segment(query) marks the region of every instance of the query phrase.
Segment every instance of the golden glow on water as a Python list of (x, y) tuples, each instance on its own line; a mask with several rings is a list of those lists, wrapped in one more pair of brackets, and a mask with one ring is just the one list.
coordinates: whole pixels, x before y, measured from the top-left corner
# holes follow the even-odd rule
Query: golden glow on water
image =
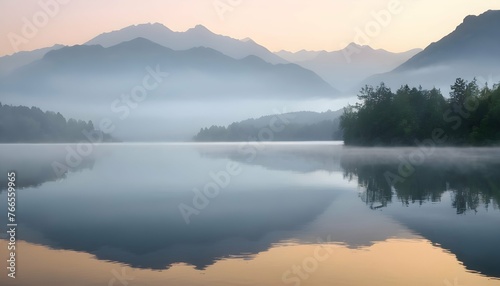
[[(374, 286), (401, 285), (435, 285), (445, 286), (500, 285), (500, 280), (494, 280), (475, 273), (467, 272), (464, 266), (453, 255), (423, 239), (391, 239), (382, 242), (378, 242), (371, 246), (358, 249), (350, 249), (342, 245), (331, 244), (315, 245), (289, 245), (277, 246), (257, 255), (250, 260), (236, 258), (221, 260), (203, 270), (197, 270), (186, 264), (177, 264), (167, 270), (159, 271), (136, 269), (110, 262), (97, 260), (90, 254), (71, 251), (57, 250), (24, 242), (18, 242), (17, 279), (7, 279), (5, 267), (3, 267), (0, 283), (4, 285), (124, 285), (114, 277), (121, 273), (133, 279), (127, 281), (129, 286), (140, 285), (370, 285)], [(317, 267), (313, 264), (307, 266), (310, 273), (303, 271), (304, 279), (290, 272), (288, 276), (290, 283), (286, 283), (281, 279), (286, 271), (293, 271), (292, 267), (314, 262), (318, 262)], [(7, 257), (7, 245), (5, 240), (0, 240), (0, 257)]]

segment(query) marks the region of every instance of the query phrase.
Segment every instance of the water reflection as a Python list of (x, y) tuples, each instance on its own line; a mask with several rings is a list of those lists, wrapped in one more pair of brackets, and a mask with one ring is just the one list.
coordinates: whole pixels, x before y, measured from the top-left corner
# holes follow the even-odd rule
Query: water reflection
[[(386, 171), (397, 172), (400, 157), (413, 149), (361, 149), (325, 144), (267, 144), (260, 146), (254, 157), (242, 152), (239, 144), (173, 145), (118, 145), (101, 145), (95, 149), (92, 165), (66, 175), (64, 179), (55, 181), (48, 176), (19, 192), (20, 208), (19, 239), (55, 260), (65, 260), (54, 253), (36, 247), (43, 245), (53, 249), (84, 252), (102, 261), (111, 261), (132, 267), (144, 275), (144, 284), (155, 285), (158, 279), (171, 279), (189, 284), (228, 284), (239, 282), (276, 285), (282, 284), (281, 276), (294, 260), (299, 264), (321, 239), (338, 252), (333, 264), (325, 267), (304, 284), (318, 285), (327, 281), (346, 281), (367, 282), (367, 277), (357, 277), (356, 271), (371, 272), (375, 281), (396, 285), (407, 284), (399, 275), (393, 280), (383, 280), (395, 273), (386, 267), (404, 259), (415, 273), (426, 271), (429, 262), (440, 257), (447, 258), (425, 277), (420, 279), (420, 285), (443, 285), (443, 279), (454, 279), (453, 273), (468, 281), (485, 282), (475, 271), (491, 277), (500, 277), (500, 249), (496, 248), (500, 233), (499, 188), (500, 149), (442, 149), (416, 168), (413, 174), (391, 188), (384, 177)], [(215, 198), (186, 224), (179, 210), (179, 203), (192, 204), (195, 188), (201, 189), (214, 178), (210, 175), (224, 169), (228, 162), (237, 162), (242, 170)], [(0, 147), (0, 156), (18, 155), (9, 157), (9, 165), (15, 164), (20, 177), (33, 169), (42, 170), (55, 156), (41, 145), (28, 152), (25, 145), (16, 150)], [(164, 270), (158, 276), (137, 269)], [(345, 274), (331, 274), (331, 269), (345, 269)], [(363, 255), (363, 250), (375, 250), (370, 258)], [(440, 271), (450, 273), (450, 277), (437, 278)], [(257, 269), (267, 269), (261, 280)], [(416, 245), (422, 246), (422, 252), (413, 253)], [(34, 260), (36, 255), (25, 252), (24, 256)], [(79, 258), (93, 265), (90, 257)], [(245, 272), (242, 268), (245, 264), (253, 267)], [(240, 276), (230, 276), (230, 271), (236, 271)], [(342, 262), (353, 267), (349, 272)], [(2, 203), (0, 212), (7, 211)], [(5, 192), (0, 197), (4, 202)]]
[(353, 148), (343, 153), (340, 163), (344, 171), (344, 178), (351, 180), (357, 177), (357, 182), (364, 190), (360, 197), (370, 208), (375, 209), (385, 207), (395, 199), (407, 206), (412, 203), (440, 202), (444, 192), (450, 192), (452, 199), (451, 206), (455, 209), (457, 214), (463, 214), (468, 211), (476, 212), (480, 206), (498, 208), (500, 201), (500, 149), (494, 148), (472, 149), (460, 149), (442, 148), (437, 150), (432, 156), (424, 158), (418, 165), (412, 163), (407, 159), (416, 149), (406, 148), (378, 149), (370, 150)]
[[(260, 170), (246, 169), (244, 174), (232, 179), (230, 186), (205, 209), (187, 226), (179, 210), (179, 203), (191, 204), (195, 194), (191, 189), (200, 188), (211, 179), (210, 172), (218, 172), (227, 164), (227, 160), (201, 160), (193, 148), (161, 146), (129, 146), (120, 147), (110, 146), (101, 146), (96, 154), (103, 154), (90, 169), (68, 175), (66, 179), (55, 182), (48, 182), (36, 188), (36, 192), (21, 193), (20, 197), (23, 207), (17, 211), (22, 218), (19, 227), (23, 240), (46, 245), (54, 248), (88, 252), (100, 259), (116, 261), (140, 268), (165, 269), (176, 263), (186, 263), (202, 270), (220, 259), (237, 255), (250, 257), (282, 241), (297, 239), (314, 242), (317, 237), (313, 234), (295, 234), (304, 226), (323, 213), (335, 197), (335, 193), (321, 185), (312, 185), (306, 188), (287, 178), (285, 174), (268, 175)], [(21, 177), (25, 170), (21, 168), (17, 171)], [(0, 211), (5, 211), (5, 205), (0, 205)], [(33, 161), (39, 158), (29, 157)]]
[[(0, 169), (0, 174), (7, 174), (7, 172), (15, 171), (21, 176), (17, 182), (17, 189), (22, 189), (30, 187), (37, 187), (46, 182), (54, 181), (65, 178), (68, 173), (75, 172), (87, 169), (92, 169), (95, 162), (95, 154), (91, 154), (87, 156), (80, 157), (81, 161), (73, 161), (78, 164), (69, 167), (66, 162), (66, 156), (68, 156), (68, 152), (66, 148), (73, 145), (66, 145), (62, 144), (56, 145), (47, 145), (39, 147), (43, 145), (30, 145), (0, 144), (0, 156), (1, 160)], [(7, 176), (0, 176), (0, 193), (7, 189)], [(55, 170), (53, 166), (54, 162), (64, 164), (67, 168), (65, 169)]]
[[(500, 251), (497, 247), (497, 241), (500, 236), (500, 228), (494, 227), (500, 224), (499, 204), (500, 200), (500, 148), (438, 148), (420, 162), (411, 166), (414, 170), (404, 177), (399, 171), (404, 164), (403, 172), (407, 170), (410, 155), (418, 152), (419, 148), (354, 148), (339, 146), (318, 144), (320, 145), (290, 145), (286, 147), (273, 145), (266, 146), (258, 155), (263, 157), (249, 162), (235, 149), (228, 156), (234, 160), (252, 165), (260, 165), (268, 169), (286, 170), (303, 173), (311, 173), (319, 171), (342, 172), (344, 180), (357, 182), (360, 199), (373, 210), (384, 210), (384, 214), (407, 227), (414, 233), (421, 235), (457, 255), (468, 269), (495, 277), (500, 277)], [(404, 179), (391, 184), (387, 177), (388, 173), (400, 176)], [(393, 201), (400, 202), (399, 207), (387, 208)], [(470, 212), (472, 216), (456, 217)], [(447, 211), (454, 208), (454, 213)], [(218, 154), (217, 150), (211, 154)]]
[[(95, 259), (89, 254), (70, 251), (60, 251), (41, 246), (25, 243), (19, 245), (19, 255), (23, 262), (22, 271), (15, 280), (0, 277), (2, 285), (107, 285), (115, 286), (122, 285), (136, 286), (143, 285), (153, 286), (176, 285), (371, 285), (379, 286), (396, 285), (422, 286), (472, 285), (491, 286), (500, 285), (500, 281), (491, 279), (466, 271), (453, 255), (423, 239), (404, 240), (390, 239), (368, 247), (353, 250), (340, 245), (325, 244), (321, 245), (303, 245), (297, 244), (278, 246), (259, 253), (249, 261), (241, 258), (223, 259), (201, 271), (187, 264), (176, 264), (167, 271), (152, 271)], [(309, 273), (306, 279), (300, 279), (295, 274), (286, 278), (296, 278), (295, 283), (284, 281), (282, 275), (296, 266), (303, 265), (304, 261), (313, 256), (318, 246), (331, 254)], [(5, 242), (0, 241), (0, 255), (4, 255), (6, 247)]]

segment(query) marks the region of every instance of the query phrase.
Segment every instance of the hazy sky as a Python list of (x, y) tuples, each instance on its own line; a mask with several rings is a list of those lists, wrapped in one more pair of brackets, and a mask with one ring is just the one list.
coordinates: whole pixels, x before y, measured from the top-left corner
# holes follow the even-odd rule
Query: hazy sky
[[(2, 21), (0, 28), (0, 55), (12, 54), (16, 50), (31, 50), (57, 44), (71, 45), (84, 43), (98, 34), (122, 28), (129, 25), (151, 22), (160, 22), (175, 31), (184, 31), (198, 24), (202, 24), (214, 32), (241, 39), (248, 36), (272, 51), (284, 49), (294, 51), (303, 49), (312, 50), (339, 50), (351, 41), (393, 51), (403, 51), (415, 48), (423, 48), (451, 32), (469, 14), (477, 15), (489, 9), (500, 9), (500, 1), (496, 0), (237, 0), (36, 0), (0, 0), (0, 14)], [(46, 2), (48, 8), (43, 7)]]

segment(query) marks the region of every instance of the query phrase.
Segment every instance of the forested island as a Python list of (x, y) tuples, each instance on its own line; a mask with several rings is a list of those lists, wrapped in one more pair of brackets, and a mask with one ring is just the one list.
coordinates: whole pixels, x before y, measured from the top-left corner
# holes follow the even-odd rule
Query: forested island
[(242, 121), (233, 123), (227, 126), (218, 126), (214, 125), (210, 127), (201, 128), (198, 134), (193, 137), (193, 141), (204, 142), (231, 142), (254, 141), (321, 141), (342, 140), (342, 133), (339, 127), (339, 118), (343, 110), (333, 111), (330, 110), (322, 113), (305, 111), (299, 112), (294, 112), (265, 116), (255, 119), (249, 119)]
[(100, 132), (104, 141), (112, 141), (111, 136), (95, 129), (91, 120), (87, 122), (71, 118), (67, 120), (58, 112), (48, 111), (44, 112), (40, 109), (36, 107), (2, 105), (0, 102), (0, 143), (68, 143), (84, 141), (89, 141), (85, 134), (92, 132)]
[(403, 86), (394, 92), (383, 84), (377, 87), (365, 86), (357, 97), (363, 102), (346, 107), (340, 119), (340, 126), (343, 131), (345, 145), (376, 146), (403, 146), (418, 145), (425, 140), (431, 140), (437, 145), (455, 145), (468, 146), (494, 145), (500, 143), (500, 85), (495, 85), (491, 88), (487, 85), (480, 88), (475, 79), (471, 82), (458, 78), (451, 87), (450, 97), (446, 99), (438, 88), (428, 90), (420, 88), (411, 88), (407, 85)]

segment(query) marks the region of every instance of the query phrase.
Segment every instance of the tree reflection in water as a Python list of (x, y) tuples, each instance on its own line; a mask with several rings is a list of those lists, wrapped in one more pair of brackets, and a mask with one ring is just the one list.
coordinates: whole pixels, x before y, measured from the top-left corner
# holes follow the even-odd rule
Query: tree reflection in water
[(402, 180), (398, 180), (392, 185), (388, 177), (388, 173), (397, 174), (401, 165), (400, 154), (395, 153), (367, 156), (353, 152), (348, 152), (340, 158), (345, 178), (350, 180), (357, 179), (359, 185), (363, 190), (360, 194), (360, 198), (372, 209), (377, 209), (385, 207), (395, 199), (406, 206), (417, 203), (422, 204), (426, 202), (439, 202), (445, 192), (450, 192), (452, 199), (452, 207), (456, 209), (457, 214), (463, 214), (470, 210), (476, 212), (478, 207), (482, 205), (487, 208), (491, 206), (498, 209), (500, 202), (500, 163), (489, 160), (482, 162), (466, 160), (445, 160), (441, 161), (437, 158), (426, 161), (422, 164), (414, 167), (414, 171)]

